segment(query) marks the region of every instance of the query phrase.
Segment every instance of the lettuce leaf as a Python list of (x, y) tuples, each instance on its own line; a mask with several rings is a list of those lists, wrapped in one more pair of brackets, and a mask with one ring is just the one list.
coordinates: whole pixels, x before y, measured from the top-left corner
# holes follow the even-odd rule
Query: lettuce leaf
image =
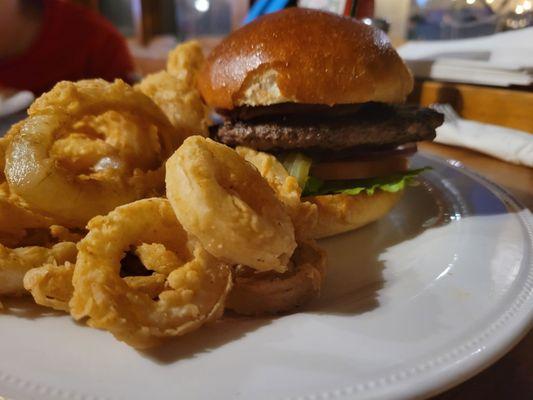
[(309, 176), (303, 191), (302, 196), (310, 196), (330, 194), (340, 194), (355, 195), (365, 193), (372, 196), (376, 190), (382, 190), (388, 192), (396, 192), (404, 189), (407, 185), (411, 184), (416, 176), (422, 172), (431, 168), (427, 168), (416, 169), (384, 177), (365, 179), (345, 180), (325, 181)]

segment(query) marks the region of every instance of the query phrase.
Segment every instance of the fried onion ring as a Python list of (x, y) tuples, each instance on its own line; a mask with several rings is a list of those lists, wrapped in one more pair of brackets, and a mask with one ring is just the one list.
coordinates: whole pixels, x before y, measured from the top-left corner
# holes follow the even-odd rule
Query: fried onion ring
[(74, 264), (67, 262), (63, 264), (45, 264), (39, 267), (31, 269), (24, 275), (23, 284), (25, 289), (30, 292), (37, 304), (52, 308), (61, 311), (69, 312), (68, 302), (70, 301), (73, 292), (72, 279), (74, 268)]
[[(5, 168), (5, 154), (9, 145), (14, 134), (12, 131), (14, 131), (14, 129), (10, 129), (3, 137), (0, 137), (0, 182), (4, 182), (5, 180), (4, 170)], [(13, 127), (17, 127), (16, 126), (21, 124), (20, 122), (18, 123), (13, 125)]]
[(75, 243), (69, 242), (60, 242), (50, 247), (50, 248), (39, 246), (22, 247), (13, 249), (0, 245), (0, 296), (12, 296), (21, 295), (26, 293), (23, 283), (24, 275), (30, 270), (45, 264), (58, 265), (75, 261), (77, 252)]
[(0, 138), (0, 236), (0, 243), (9, 247), (17, 247), (20, 242), (26, 235), (28, 229), (48, 228), (53, 222), (51, 219), (36, 213), (30, 209), (23, 199), (13, 193), (5, 180), (4, 172), (5, 162), (5, 153), (14, 135), (11, 129), (4, 137)]
[(202, 67), (205, 61), (205, 58), (203, 54), (201, 43), (196, 40), (192, 40), (183, 43), (177, 46), (171, 51), (168, 53), (167, 58), (166, 70), (171, 74), (192, 87), (196, 87), (196, 77), (199, 71)]
[[(61, 311), (69, 312), (69, 302), (72, 297), (74, 289), (72, 282), (74, 270), (74, 264), (68, 262), (63, 265), (46, 264), (40, 267), (29, 270), (24, 277), (24, 288), (30, 292), (37, 304)], [(148, 276), (127, 276), (122, 278), (130, 288), (147, 294), (152, 298), (156, 298), (166, 287), (166, 278), (176, 266), (185, 264), (174, 253), (168, 250), (161, 244), (141, 244), (134, 253), (141, 253), (140, 260), (151, 271), (166, 270), (166, 275), (161, 273), (154, 273)]]
[(28, 230), (44, 228), (48, 228), (53, 222), (53, 220), (30, 210), (28, 205), (22, 199), (11, 192), (7, 183), (3, 181), (0, 185), (0, 243), (10, 247), (18, 247), (19, 243), (26, 235)]
[[(105, 214), (119, 205), (152, 195), (163, 187), (164, 175), (164, 161), (182, 141), (181, 133), (172, 127), (165, 116), (150, 99), (119, 80), (111, 83), (101, 80), (87, 80), (76, 82), (60, 82), (53, 89), (36, 100), (28, 111), (29, 117), (13, 127), (12, 138), (6, 152), (5, 174), (11, 190), (26, 201), (31, 209), (51, 217), (55, 222), (68, 227), (83, 227), (92, 216)], [(122, 130), (117, 127), (118, 137), (108, 137), (106, 128), (98, 129), (103, 123), (100, 119), (115, 117), (121, 115), (128, 120), (114, 121), (115, 126), (122, 123), (142, 124), (136, 136), (140, 141), (133, 152), (122, 151), (129, 139), (120, 137)], [(87, 153), (95, 152), (95, 159), (83, 151), (89, 146), (86, 142), (80, 147), (80, 133), (97, 143)], [(90, 172), (81, 175), (79, 168), (87, 167), (86, 162), (93, 164)], [(144, 152), (151, 153), (158, 151), (157, 156), (139, 157)], [(75, 140), (69, 146), (68, 139)], [(70, 156), (72, 162), (67, 162)]]
[(244, 264), (261, 271), (272, 270), (282, 272), (286, 269), (286, 265), (296, 246), (293, 225), (285, 209), (267, 183), (253, 167), (229, 147), (199, 136), (195, 136), (187, 139), (167, 162), (166, 171), (167, 196), (178, 218), (188, 232), (195, 236), (211, 254), (231, 264)]
[(318, 222), (318, 210), (316, 205), (310, 202), (300, 200), (302, 191), (295, 177), (289, 175), (283, 165), (271, 154), (260, 152), (244, 146), (239, 146), (234, 150), (247, 161), (254, 165), (275, 192), (279, 200), (285, 205), (294, 225), (296, 236), (298, 240), (304, 240), (310, 238), (310, 234)]
[(326, 274), (326, 252), (319, 248), (313, 240), (298, 245), (289, 264), (288, 271), (284, 273), (266, 272), (258, 273), (248, 267), (239, 266), (235, 268), (234, 279), (234, 286), (227, 300), (226, 307), (240, 314), (249, 315), (274, 314), (288, 312), (308, 302), (319, 294), (323, 282)]
[[(156, 344), (163, 338), (183, 335), (222, 315), (225, 298), (231, 287), (231, 273), (230, 268), (207, 253), (197, 242), (190, 239), (177, 220), (168, 201), (164, 199), (153, 198), (141, 200), (119, 207), (105, 216), (92, 219), (88, 224), (89, 234), (78, 244), (79, 252), (73, 277), (74, 292), (69, 304), (71, 315), (77, 320), (88, 317), (87, 322), (89, 326), (110, 331), (117, 339), (137, 348), (146, 348)], [(135, 288), (120, 276), (120, 262), (125, 252), (136, 246), (154, 243), (163, 245), (166, 250), (176, 253), (174, 268), (164, 269), (165, 282), (157, 288), (158, 292), (146, 293), (147, 285), (140, 285), (142, 289)], [(154, 250), (160, 255), (165, 252)]]
[[(69, 302), (72, 297), (74, 290), (72, 281), (74, 270), (74, 265), (68, 262), (63, 265), (46, 264), (40, 267), (29, 270), (24, 276), (24, 288), (31, 293), (36, 303), (40, 305), (52, 308), (56, 310), (69, 312)], [(149, 276), (127, 276), (122, 278), (131, 289), (145, 293), (152, 298), (156, 298), (163, 290), (168, 289), (167, 281), (167, 275), (159, 273), (154, 273)]]
[(209, 109), (203, 102), (196, 84), (196, 76), (204, 61), (201, 45), (196, 41), (191, 41), (179, 45), (168, 54), (167, 70), (147, 75), (135, 88), (151, 98), (161, 109), (175, 128), (185, 131), (189, 135), (199, 134), (203, 136), (208, 136), (209, 114)]

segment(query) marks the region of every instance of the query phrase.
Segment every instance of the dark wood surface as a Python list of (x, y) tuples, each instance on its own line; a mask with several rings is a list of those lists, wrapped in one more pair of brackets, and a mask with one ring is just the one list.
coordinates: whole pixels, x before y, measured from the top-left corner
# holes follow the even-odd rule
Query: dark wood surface
[(505, 88), (486, 87), (475, 85), (425, 80), (416, 82), (415, 89), (409, 96), (409, 101), (425, 106), (434, 103), (450, 103), (458, 113), (464, 118), (492, 124), (501, 125), (533, 133), (533, 90), (527, 87)]
[[(533, 398), (533, 331), (530, 331), (509, 353), (484, 371), (461, 384), (433, 398), (433, 400), (523, 400)], [(529, 209), (533, 211), (533, 169), (521, 166), (510, 164), (470, 150), (430, 143), (424, 143), (419, 146), (420, 151), (459, 161), (464, 165), (503, 187)]]

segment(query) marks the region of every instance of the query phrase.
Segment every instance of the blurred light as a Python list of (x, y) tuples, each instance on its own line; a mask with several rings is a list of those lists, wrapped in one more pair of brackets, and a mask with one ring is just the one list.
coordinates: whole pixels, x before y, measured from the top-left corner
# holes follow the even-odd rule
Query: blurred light
[(209, 0), (195, 0), (194, 5), (197, 10), (201, 12), (205, 12), (209, 10), (210, 5)]
[(515, 9), (515, 13), (519, 15), (524, 13), (524, 7), (521, 5), (517, 5)]
[(495, 1), (493, 0), (486, 0), (487, 4), (489, 4), (489, 5), (493, 3)]
[(466, 3), (470, 5), (474, 4), (476, 0), (466, 0)]
[(524, 0), (522, 7), (523, 5), (523, 9), (528, 11), (532, 9), (532, 2), (528, 0), (526, 0), (525, 2)]

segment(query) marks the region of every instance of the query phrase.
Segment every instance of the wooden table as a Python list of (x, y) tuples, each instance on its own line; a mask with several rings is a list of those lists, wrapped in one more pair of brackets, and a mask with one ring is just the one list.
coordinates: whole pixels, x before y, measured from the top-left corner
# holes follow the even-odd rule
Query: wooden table
[(492, 124), (500, 125), (533, 133), (533, 92), (532, 88), (526, 87), (501, 88), (476, 85), (426, 80), (417, 80), (413, 91), (409, 96), (408, 101), (424, 106), (434, 103), (449, 103), (464, 118)]
[[(533, 331), (530, 331), (519, 343), (514, 349), (490, 367), (462, 384), (433, 398), (433, 400), (487, 400), (491, 399), (518, 400), (529, 398), (533, 395)], [(464, 165), (505, 188), (528, 208), (533, 211), (533, 169), (507, 163), (469, 150), (432, 143), (423, 143), (419, 145), (420, 151), (440, 156), (442, 158), (458, 160)]]

